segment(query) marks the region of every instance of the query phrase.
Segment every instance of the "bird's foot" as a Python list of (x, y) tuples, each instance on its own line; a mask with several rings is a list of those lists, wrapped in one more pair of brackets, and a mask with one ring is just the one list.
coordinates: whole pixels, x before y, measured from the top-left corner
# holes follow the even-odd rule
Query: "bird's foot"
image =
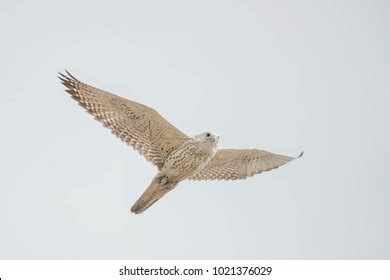
[(167, 185), (168, 183), (168, 178), (167, 177), (163, 177), (160, 181), (160, 185), (163, 186)]
[(175, 183), (168, 181), (170, 180), (166, 177), (163, 177), (160, 181), (160, 185), (164, 187), (165, 188), (170, 188), (175, 185)]

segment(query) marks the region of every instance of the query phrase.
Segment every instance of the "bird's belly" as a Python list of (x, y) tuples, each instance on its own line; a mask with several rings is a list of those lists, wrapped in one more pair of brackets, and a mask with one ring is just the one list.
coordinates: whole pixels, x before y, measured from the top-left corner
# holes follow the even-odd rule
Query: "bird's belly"
[(200, 155), (184, 157), (168, 159), (165, 163), (165, 165), (162, 171), (170, 178), (170, 180), (176, 181), (180, 181), (185, 179), (193, 175), (205, 167), (210, 159), (212, 155), (201, 154), (203, 155)]

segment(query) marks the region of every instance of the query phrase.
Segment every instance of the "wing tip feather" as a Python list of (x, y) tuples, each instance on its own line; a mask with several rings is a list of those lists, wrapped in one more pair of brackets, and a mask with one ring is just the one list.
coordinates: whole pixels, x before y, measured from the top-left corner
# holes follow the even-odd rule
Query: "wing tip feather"
[(68, 70), (64, 69), (64, 72), (65, 70), (66, 74), (64, 74), (58, 71), (58, 75), (57, 77), (61, 80), (64, 85), (67, 85), (64, 83), (68, 83), (73, 81), (74, 82), (79, 80), (71, 74), (70, 73)]

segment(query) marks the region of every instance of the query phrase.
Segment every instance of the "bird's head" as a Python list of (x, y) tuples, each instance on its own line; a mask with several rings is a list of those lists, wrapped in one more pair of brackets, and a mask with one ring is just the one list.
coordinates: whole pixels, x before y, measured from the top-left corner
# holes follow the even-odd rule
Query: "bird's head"
[(219, 136), (215, 134), (209, 132), (205, 132), (205, 133), (200, 134), (194, 137), (201, 141), (207, 143), (209, 143), (216, 146), (217, 145), (219, 140)]

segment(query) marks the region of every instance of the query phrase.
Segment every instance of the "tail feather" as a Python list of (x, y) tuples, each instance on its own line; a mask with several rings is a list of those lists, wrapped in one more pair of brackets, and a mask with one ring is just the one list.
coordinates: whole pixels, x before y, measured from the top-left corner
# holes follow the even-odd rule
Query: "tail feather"
[(161, 198), (168, 192), (173, 189), (176, 185), (176, 184), (172, 186), (162, 186), (160, 185), (160, 181), (158, 178), (154, 178), (151, 184), (150, 185), (134, 204), (131, 209), (131, 213), (132, 212), (136, 214), (139, 214), (143, 212), (151, 206)]

